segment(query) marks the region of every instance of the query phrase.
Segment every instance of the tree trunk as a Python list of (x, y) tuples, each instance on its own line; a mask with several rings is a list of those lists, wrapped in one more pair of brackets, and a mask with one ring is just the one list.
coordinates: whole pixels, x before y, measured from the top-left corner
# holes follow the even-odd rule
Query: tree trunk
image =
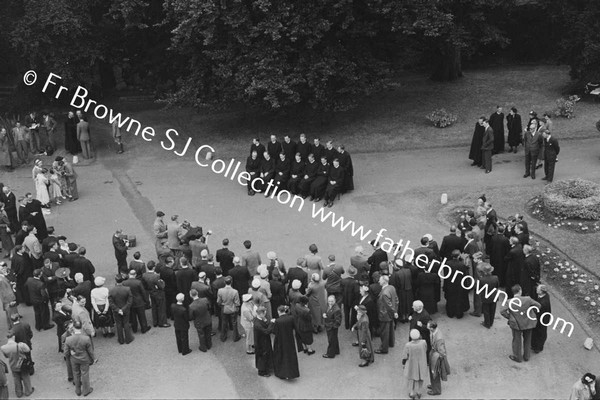
[(450, 81), (455, 80), (463, 76), (462, 72), (461, 51), (459, 47), (451, 43), (444, 43), (436, 49), (438, 53), (434, 55), (434, 69), (430, 79), (437, 81)]

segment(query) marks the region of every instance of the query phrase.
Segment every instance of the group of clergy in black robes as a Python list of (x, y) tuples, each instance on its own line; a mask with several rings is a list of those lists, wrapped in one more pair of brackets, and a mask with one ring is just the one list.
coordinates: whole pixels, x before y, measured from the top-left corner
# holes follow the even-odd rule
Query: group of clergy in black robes
[(19, 230), (23, 221), (27, 221), (29, 225), (34, 227), (38, 230), (36, 236), (40, 241), (48, 237), (47, 227), (43, 212), (43, 208), (41, 202), (33, 197), (32, 193), (28, 193), (17, 202), (15, 195), (9, 187), (0, 182), (0, 202), (4, 203), (4, 207), (12, 234), (16, 234)]
[[(279, 142), (276, 136), (272, 135), (266, 148), (260, 142), (259, 138), (254, 138), (246, 164), (246, 171), (251, 175), (251, 181), (248, 185), (248, 195), (253, 195), (257, 192), (264, 192), (266, 197), (272, 195), (275, 190), (286, 190), (295, 195), (301, 195), (303, 199), (310, 196), (310, 200), (317, 202), (324, 198), (326, 206), (332, 206), (338, 194), (354, 190), (352, 158), (343, 145), (334, 148), (332, 141), (328, 141), (325, 147), (321, 145), (319, 139), (314, 139), (313, 144), (308, 143), (303, 133), (297, 143), (285, 135), (284, 142)], [(268, 191), (268, 184), (272, 179), (274, 188)]]
[[(493, 147), (492, 154), (499, 154), (505, 152), (505, 139), (504, 114), (501, 106), (497, 106), (497, 110), (491, 114), (488, 121), (493, 134)], [(508, 133), (507, 140), (510, 152), (516, 153), (518, 147), (522, 142), (522, 136), (523, 130), (521, 117), (516, 108), (512, 107), (509, 113), (506, 117), (506, 126)], [(477, 166), (482, 167), (483, 157), (481, 149), (485, 130), (483, 122), (486, 118), (482, 116), (476, 122), (471, 144), (469, 155), (469, 159), (473, 161), (472, 166)]]

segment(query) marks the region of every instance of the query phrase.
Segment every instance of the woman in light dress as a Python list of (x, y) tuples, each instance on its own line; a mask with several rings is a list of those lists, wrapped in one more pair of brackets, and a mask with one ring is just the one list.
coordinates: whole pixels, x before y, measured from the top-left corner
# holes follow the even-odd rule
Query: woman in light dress
[(49, 181), (46, 175), (47, 171), (46, 169), (42, 169), (42, 170), (38, 172), (35, 178), (36, 195), (36, 199), (39, 200), (44, 207), (49, 207), (50, 198), (48, 191), (48, 186)]
[(62, 193), (60, 179), (58, 175), (54, 169), (50, 169), (49, 176), (49, 191), (50, 201), (54, 201), (57, 205), (61, 205), (61, 198), (63, 198)]

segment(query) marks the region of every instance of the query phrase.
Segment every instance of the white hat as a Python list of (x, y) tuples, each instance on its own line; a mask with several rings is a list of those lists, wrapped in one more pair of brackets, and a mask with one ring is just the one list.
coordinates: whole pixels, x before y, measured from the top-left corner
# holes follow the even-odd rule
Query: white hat
[(253, 298), (252, 294), (247, 294), (249, 293), (242, 295), (242, 301), (245, 302), (246, 302)]
[(203, 257), (208, 256), (208, 251), (205, 249), (204, 248), (201, 252), (201, 256)]
[(267, 257), (269, 260), (273, 260), (277, 258), (277, 256), (275, 252), (274, 251), (270, 251), (267, 253)]
[(105, 281), (105, 278), (100, 276), (99, 276), (95, 278), (94, 281), (95, 286), (99, 287), (104, 285)]
[(431, 241), (433, 240), (433, 236), (430, 234), (425, 234), (424, 237), (425, 237), (429, 240), (427, 241)]
[(294, 280), (293, 279), (292, 285), (292, 289), (296, 290), (300, 289), (301, 285), (301, 284), (300, 280), (296, 280), (298, 279)]
[(418, 340), (420, 337), (421, 336), (419, 330), (415, 329), (412, 329), (410, 332), (410, 338), (413, 340)]
[(261, 286), (260, 279), (253, 279), (253, 280), (251, 284), (252, 288), (258, 289)]
[(400, 267), (402, 267), (404, 264), (402, 260), (402, 259), (399, 258), (395, 260), (395, 264)]
[(263, 278), (267, 278), (269, 274), (268, 272), (269, 271), (265, 269), (261, 269), (259, 273), (260, 277)]

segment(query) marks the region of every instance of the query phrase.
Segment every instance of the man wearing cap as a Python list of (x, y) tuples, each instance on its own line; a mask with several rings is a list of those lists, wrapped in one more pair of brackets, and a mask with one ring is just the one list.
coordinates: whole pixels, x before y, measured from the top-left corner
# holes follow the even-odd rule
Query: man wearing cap
[(379, 279), (379, 284), (381, 285), (382, 289), (377, 301), (378, 309), (378, 314), (380, 326), (381, 347), (374, 351), (379, 354), (387, 354), (389, 346), (394, 348), (395, 340), (393, 320), (398, 318), (398, 298), (394, 287), (389, 284), (389, 277), (383, 274)]
[(128, 279), (123, 282), (123, 286), (130, 288), (133, 300), (132, 301), (130, 316), (131, 327), (133, 332), (137, 334), (138, 326), (138, 320), (141, 332), (143, 334), (150, 330), (150, 326), (148, 325), (145, 310), (150, 307), (149, 298), (142, 282), (137, 277), (137, 271), (133, 269), (129, 271)]
[(233, 330), (234, 342), (240, 341), (241, 337), (238, 331), (237, 318), (240, 305), (239, 293), (231, 287), (232, 281), (231, 277), (228, 276), (224, 278), (225, 286), (226, 287), (218, 289), (217, 294), (217, 303), (221, 310), (222, 327), (221, 332), (221, 341), (226, 342), (228, 330), (231, 326)]
[(35, 327), (37, 331), (51, 329), (54, 325), (50, 324), (49, 319), (49, 296), (45, 284), (41, 281), (42, 271), (39, 269), (35, 269), (32, 277), (28, 278), (25, 285), (28, 290), (30, 299), (34, 307), (35, 319)]
[(542, 324), (541, 320), (544, 315), (551, 313), (551, 308), (550, 299), (545, 285), (538, 285), (536, 289), (537, 291), (537, 300), (540, 304), (540, 308), (537, 312), (537, 324), (532, 333), (531, 348), (536, 354), (543, 351), (547, 336), (547, 325)]
[(261, 289), (261, 280), (257, 277), (252, 280), (250, 289), (248, 291), (249, 294), (252, 294), (254, 303), (260, 306), (266, 307), (267, 318), (269, 321), (272, 317), (272, 311), (270, 306), (270, 302), (265, 293)]
[(591, 399), (596, 394), (595, 387), (596, 376), (588, 372), (589, 373), (584, 374), (582, 378), (575, 383), (572, 388), (569, 400), (587, 400)]
[(131, 307), (133, 303), (133, 297), (130, 288), (122, 285), (124, 278), (118, 273), (115, 277), (115, 286), (109, 290), (109, 305), (112, 311), (115, 322), (118, 339), (120, 344), (126, 343), (127, 344), (131, 343), (134, 339), (133, 334), (131, 329), (130, 318)]
[(205, 298), (198, 298), (198, 292), (194, 289), (190, 289), (190, 296), (192, 300), (189, 306), (189, 317), (191, 321), (194, 321), (194, 327), (196, 328), (199, 340), (199, 350), (205, 352), (211, 349), (212, 345), (212, 319), (209, 311), (210, 307), (209, 299)]
[(242, 253), (241, 258), (241, 265), (246, 267), (253, 278), (257, 273), (257, 269), (261, 262), (260, 254), (256, 251), (252, 250), (251, 249), (252, 244), (250, 240), (244, 240), (243, 244), (246, 250)]
[(127, 271), (127, 246), (124, 240), (121, 238), (122, 230), (118, 229), (115, 233), (112, 238), (112, 243), (114, 248), (117, 265), (118, 269), (117, 274), (123, 271)]
[(241, 259), (236, 256), (233, 259), (233, 268), (230, 269), (228, 275), (232, 277), (232, 287), (236, 290), (241, 294), (248, 294), (249, 284), (251, 278), (250, 274), (247, 268), (241, 265)]
[(185, 295), (179, 292), (176, 296), (176, 304), (171, 304), (172, 313), (174, 321), (174, 326), (177, 345), (178, 352), (184, 356), (192, 352), (189, 346), (189, 316), (188, 311), (184, 305)]
[(95, 360), (93, 345), (89, 336), (83, 333), (81, 321), (73, 321), (73, 334), (65, 339), (65, 354), (67, 362), (70, 362), (72, 367), (76, 394), (86, 396), (92, 393), (93, 389), (90, 385), (89, 378), (89, 367), (94, 364)]
[(352, 265), (347, 270), (347, 276), (341, 280), (342, 294), (342, 298), (344, 315), (345, 329), (348, 330), (356, 323), (357, 317), (355, 306), (357, 306), (360, 299), (360, 287), (359, 283), (355, 278), (357, 271)]
[(152, 312), (153, 327), (170, 327), (171, 325), (167, 323), (165, 291), (165, 282), (161, 279), (159, 273), (155, 271), (155, 261), (149, 261), (147, 267), (147, 272), (142, 275), (142, 282), (146, 290), (150, 296)]
[(235, 256), (234, 252), (228, 249), (229, 243), (229, 239), (225, 238), (222, 242), (223, 248), (216, 251), (216, 261), (222, 269), (224, 277), (229, 275), (229, 270), (233, 268), (234, 266), (233, 260)]

